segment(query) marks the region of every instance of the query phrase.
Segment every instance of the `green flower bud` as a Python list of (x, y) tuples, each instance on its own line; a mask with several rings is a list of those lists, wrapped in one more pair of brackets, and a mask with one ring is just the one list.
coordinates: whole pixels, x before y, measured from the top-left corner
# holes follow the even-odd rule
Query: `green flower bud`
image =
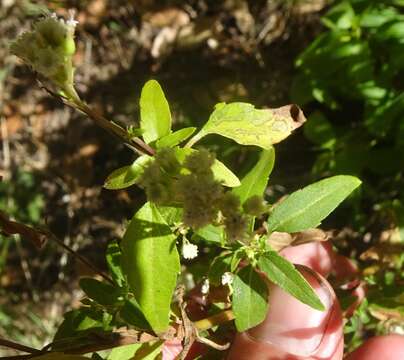
[(225, 217), (224, 223), (225, 227), (225, 231), (228, 238), (231, 241), (239, 240), (242, 241), (245, 239), (247, 227), (247, 221), (245, 217), (241, 214), (239, 213), (235, 213)]
[(262, 197), (261, 197), (257, 195), (251, 197), (247, 199), (243, 205), (243, 208), (245, 212), (246, 213), (253, 216), (258, 216), (262, 214), (266, 211), (266, 206), (265, 202)]
[(169, 174), (175, 175), (180, 172), (181, 166), (175, 154), (175, 150), (171, 148), (164, 148), (159, 151), (156, 155), (156, 161), (163, 170)]
[(220, 209), (224, 216), (231, 216), (231, 215), (239, 213), (240, 209), (240, 201), (238, 197), (232, 193), (231, 192), (227, 192), (222, 199), (220, 203)]
[(184, 163), (184, 167), (191, 171), (193, 173), (203, 173), (211, 170), (211, 168), (215, 160), (215, 156), (207, 150), (201, 149), (203, 150), (196, 151), (187, 156)]
[(48, 17), (43, 20), (36, 23), (34, 27), (34, 32), (36, 32), (39, 40), (42, 40), (42, 46), (47, 47), (56, 48), (64, 45), (65, 40), (67, 39), (68, 33), (68, 29), (64, 22), (59, 21), (53, 17)]
[(76, 97), (77, 95), (73, 86), (73, 79), (74, 69), (72, 65), (72, 57), (75, 51), (74, 37), (74, 33), (76, 22), (71, 19), (66, 22), (63, 20), (59, 20), (54, 16), (45, 18), (39, 21), (34, 25), (33, 30), (22, 34), (11, 44), (10, 49), (12, 53), (19, 57), (34, 69), (52, 82), (64, 92), (66, 96)]

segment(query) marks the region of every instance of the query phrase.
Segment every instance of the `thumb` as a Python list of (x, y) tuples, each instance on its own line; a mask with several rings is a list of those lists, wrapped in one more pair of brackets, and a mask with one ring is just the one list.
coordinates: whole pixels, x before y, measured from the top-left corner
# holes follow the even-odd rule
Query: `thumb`
[(312, 360), (317, 359), (342, 360), (343, 350), (342, 317), (338, 302), (332, 289), (326, 280), (319, 275), (315, 275), (307, 270), (301, 270), (303, 275), (314, 289), (327, 309), (323, 312), (315, 310), (304, 304), (275, 285), (269, 285), (269, 310), (266, 319), (258, 326), (242, 334), (237, 334), (227, 360), (276, 360), (280, 359), (297, 360)]

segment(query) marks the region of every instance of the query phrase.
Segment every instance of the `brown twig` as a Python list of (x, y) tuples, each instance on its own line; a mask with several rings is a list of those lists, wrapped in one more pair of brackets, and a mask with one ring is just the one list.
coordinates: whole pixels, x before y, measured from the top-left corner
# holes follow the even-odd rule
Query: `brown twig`
[(97, 112), (79, 98), (75, 99), (70, 99), (64, 96), (54, 92), (45, 86), (41, 84), (41, 88), (42, 88), (55, 98), (61, 101), (66, 105), (85, 114), (91, 119), (99, 126), (112, 134), (118, 138), (126, 145), (141, 155), (146, 154), (151, 156), (155, 156), (155, 150), (139, 138), (137, 137), (129, 137), (127, 131), (122, 127), (116, 123), (107, 119), (103, 116)]
[(106, 274), (84, 257), (75, 251), (70, 247), (67, 245), (53, 233), (52, 232), (48, 230), (44, 230), (44, 231), (48, 236), (48, 238), (53, 240), (54, 241), (60, 246), (72, 255), (79, 261), (88, 267), (92, 270), (97, 274), (98, 274), (105, 280), (111, 284), (114, 284), (113, 280)]
[(32, 354), (37, 354), (41, 352), (42, 351), (25, 345), (21, 344), (8, 340), (0, 338), (0, 346), (5, 347), (16, 350)]
[[(0, 346), (2, 345), (17, 350), (30, 353), (27, 355), (21, 355), (2, 357), (0, 359), (16, 359), (20, 360), (27, 359), (31, 359), (41, 355), (48, 354), (55, 352), (78, 355), (105, 350), (125, 345), (147, 343), (151, 341), (155, 341), (160, 339), (170, 339), (174, 338), (173, 329), (169, 329), (166, 335), (158, 337), (142, 331), (129, 330), (125, 328), (111, 333), (89, 333), (82, 344), (78, 343), (74, 343), (75, 339), (73, 338), (70, 343), (64, 339), (61, 341), (56, 341), (47, 345), (41, 350), (31, 348), (8, 340), (0, 339)], [(61, 346), (61, 342), (65, 342), (64, 346)], [(53, 351), (49, 351), (50, 347), (54, 349)]]

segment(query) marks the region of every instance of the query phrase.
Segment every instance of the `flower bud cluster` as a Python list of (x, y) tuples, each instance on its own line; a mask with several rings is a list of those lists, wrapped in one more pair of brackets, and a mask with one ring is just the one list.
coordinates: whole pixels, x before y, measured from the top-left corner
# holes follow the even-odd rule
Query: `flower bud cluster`
[(72, 57), (75, 51), (74, 34), (76, 22), (72, 19), (67, 21), (57, 19), (55, 14), (54, 16), (44, 18), (36, 23), (32, 31), (21, 34), (11, 45), (10, 49), (12, 53), (19, 57), (36, 71), (46, 77), (63, 90), (73, 87), (73, 74)]
[(175, 155), (174, 149), (166, 148), (159, 151), (155, 156), (154, 160), (149, 162), (144, 171), (138, 184), (145, 189), (147, 197), (149, 200), (157, 204), (166, 205), (174, 201), (174, 197), (175, 193), (174, 189), (175, 183), (173, 176), (177, 175), (181, 167), (181, 166)]
[(191, 154), (185, 159), (184, 164), (185, 169), (187, 169), (189, 173), (181, 175), (178, 180), (177, 187), (178, 194), (183, 204), (184, 211), (183, 216), (184, 224), (195, 229), (205, 226), (214, 222), (217, 217), (217, 205), (223, 195), (223, 189), (220, 183), (214, 179), (213, 173), (211, 169), (215, 159), (212, 154), (205, 150), (201, 150)]
[(255, 216), (259, 216), (263, 214), (266, 210), (266, 206), (265, 202), (261, 196), (256, 195), (249, 198), (244, 202), (243, 207), (244, 212), (249, 215)]
[(247, 219), (243, 212), (239, 198), (231, 192), (225, 192), (220, 182), (215, 179), (212, 167), (215, 161), (215, 155), (205, 150), (194, 151), (181, 162), (177, 158), (175, 149), (166, 148), (159, 151), (152, 162), (146, 167), (139, 184), (145, 189), (148, 199), (160, 205), (181, 204), (183, 208), (183, 222), (185, 226), (197, 229), (210, 224), (224, 225), (227, 236), (230, 241), (241, 240), (245, 237), (247, 226)]
[(242, 241), (246, 233), (247, 223), (247, 219), (241, 211), (240, 201), (238, 197), (231, 192), (227, 192), (223, 197), (220, 204), (220, 208), (221, 212), (224, 217), (224, 223), (226, 231), (227, 236), (230, 241), (234, 241), (238, 239)]

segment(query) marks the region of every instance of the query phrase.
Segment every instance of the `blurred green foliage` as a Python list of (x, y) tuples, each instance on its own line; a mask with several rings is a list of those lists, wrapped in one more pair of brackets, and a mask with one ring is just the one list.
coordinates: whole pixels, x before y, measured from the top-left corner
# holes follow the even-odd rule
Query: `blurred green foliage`
[[(400, 217), (394, 209), (402, 209), (404, 201), (403, 181), (404, 157), (404, 43), (404, 0), (349, 0), (336, 2), (322, 19), (325, 29), (296, 60), (298, 71), (292, 89), (292, 99), (313, 113), (304, 129), (305, 136), (314, 144), (318, 152), (313, 170), (315, 176), (320, 177), (332, 174), (352, 174), (360, 177), (366, 185), (363, 190), (368, 203), (376, 206), (370, 211), (379, 210), (382, 217), (391, 219), (391, 211), (395, 220)], [(362, 215), (362, 224), (369, 223), (369, 218)]]
[[(35, 225), (39, 224), (44, 206), (44, 199), (38, 187), (38, 182), (33, 173), (22, 171), (16, 171), (10, 179), (11, 180), (4, 180), (0, 182), (0, 210), (4, 211), (10, 216), (15, 218), (24, 223)], [(0, 272), (3, 270), (12, 241), (12, 237), (5, 237), (0, 235)]]

